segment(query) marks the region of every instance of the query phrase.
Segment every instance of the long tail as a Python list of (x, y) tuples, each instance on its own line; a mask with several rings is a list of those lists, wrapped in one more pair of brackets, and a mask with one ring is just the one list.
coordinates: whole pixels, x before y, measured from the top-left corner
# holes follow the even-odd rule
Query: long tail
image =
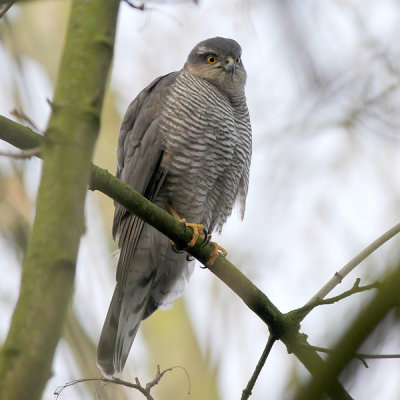
[(105, 376), (112, 376), (121, 373), (124, 367), (131, 347), (147, 306), (154, 277), (145, 283), (145, 285), (136, 285), (125, 288), (125, 294), (121, 291), (117, 283), (110, 305), (101, 334), (97, 351), (97, 364)]
[(121, 307), (121, 303), (118, 299), (119, 295), (118, 287), (116, 287), (111, 301), (101, 334), (97, 350), (97, 364), (105, 376), (113, 376), (115, 371), (114, 366), (114, 354), (120, 314)]

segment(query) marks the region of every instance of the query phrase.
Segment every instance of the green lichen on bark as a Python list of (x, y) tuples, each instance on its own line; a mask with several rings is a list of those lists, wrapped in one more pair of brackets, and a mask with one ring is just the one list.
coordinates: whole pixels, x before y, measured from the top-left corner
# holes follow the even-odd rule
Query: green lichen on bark
[[(84, 230), (83, 210), (94, 145), (98, 133), (102, 100), (112, 56), (119, 0), (74, 0), (72, 5), (67, 37), (52, 105), (52, 115), (41, 145), (41, 156), (44, 160), (41, 181), (38, 194), (36, 215), (28, 248), (23, 264), (23, 273), (20, 294), (8, 335), (0, 354), (0, 399), (5, 400), (39, 399), (51, 372), (52, 360), (62, 329), (73, 288), (76, 259), (80, 237)], [(7, 129), (12, 133), (15, 126), (8, 124)]]

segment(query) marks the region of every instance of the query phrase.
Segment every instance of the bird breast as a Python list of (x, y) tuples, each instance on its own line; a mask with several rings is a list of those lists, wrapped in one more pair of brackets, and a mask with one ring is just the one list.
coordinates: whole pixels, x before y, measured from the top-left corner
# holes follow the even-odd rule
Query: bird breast
[(210, 232), (216, 227), (220, 228), (232, 211), (235, 200), (245, 175), (247, 181), (251, 149), (251, 134), (249, 117), (243, 93), (234, 104), (213, 85), (190, 74), (181, 72), (171, 89), (163, 107), (160, 130), (164, 151), (162, 166), (168, 172), (160, 193), (160, 199), (171, 204), (182, 217), (204, 224)]

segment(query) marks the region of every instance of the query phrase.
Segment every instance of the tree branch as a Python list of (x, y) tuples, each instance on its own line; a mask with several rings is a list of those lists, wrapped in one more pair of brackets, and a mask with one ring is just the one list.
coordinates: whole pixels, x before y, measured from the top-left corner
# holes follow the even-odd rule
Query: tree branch
[(128, 6), (134, 9), (141, 10), (139, 11), (144, 11), (145, 9), (145, 7), (144, 3), (139, 4), (141, 5), (137, 5), (133, 4), (130, 0), (123, 0), (127, 5), (128, 3)]
[(31, 158), (34, 156), (39, 156), (40, 148), (41, 147), (35, 147), (37, 148), (30, 149), (26, 151), (24, 151), (20, 153), (16, 153), (0, 152), (0, 156), (9, 157), (9, 158), (18, 159), (26, 159)]
[[(322, 287), (320, 291), (313, 296), (307, 303), (305, 307), (309, 305), (314, 303), (317, 299), (322, 299), (334, 289), (337, 285), (341, 283), (345, 276), (346, 276), (365, 259), (386, 242), (400, 232), (400, 223), (398, 223), (374, 241), (364, 249), (345, 265), (340, 271), (335, 273), (333, 277)], [(308, 314), (307, 312), (303, 318)]]
[(35, 132), (31, 129), (13, 121), (5, 117), (0, 115), (0, 138), (14, 146), (22, 150), (26, 150), (39, 147), (41, 146), (43, 140), (43, 136)]
[[(60, 67), (59, 76), (55, 89), (52, 113), (39, 154), (44, 158), (41, 180), (38, 193), (36, 213), (27, 251), (24, 258), (20, 292), (8, 335), (0, 353), (0, 399), (5, 400), (38, 400), (51, 374), (53, 356), (60, 337), (68, 306), (73, 290), (76, 260), (80, 238), (84, 230), (84, 203), (91, 166), (90, 162), (98, 132), (103, 95), (112, 58), (119, 0), (73, 0), (66, 41)], [(2, 119), (1, 133), (18, 141), (14, 136), (16, 124)]]
[[(369, 367), (365, 361), (365, 359), (398, 359), (400, 358), (400, 354), (377, 354), (359, 353), (355, 353), (354, 356), (355, 359), (359, 359), (367, 369)], [(334, 350), (318, 346), (310, 345), (305, 345), (306, 348), (312, 349), (318, 352), (320, 352), (328, 354), (332, 354)]]
[[(272, 335), (283, 342), (286, 346), (289, 353), (293, 353), (314, 376), (318, 374), (324, 362), (316, 351), (305, 349), (303, 345), (307, 343), (306, 336), (300, 333), (298, 320), (288, 313), (283, 315), (262, 291), (256, 286), (226, 258), (218, 256), (213, 266), (208, 269), (213, 273), (237, 294), (251, 310), (259, 316), (267, 325)], [(168, 213), (158, 207), (127, 185), (105, 170), (93, 165), (89, 185), (90, 190), (98, 190), (110, 197), (163, 233), (179, 245), (184, 246), (192, 238), (192, 233)], [(0, 138), (16, 146), (26, 139), (35, 148), (41, 144), (43, 137), (24, 127), (3, 117), (0, 117)], [(209, 245), (204, 246), (203, 240), (199, 238), (194, 247), (187, 251), (205, 265), (214, 249)], [(333, 399), (352, 399), (336, 379), (329, 391), (329, 396)], [(24, 144), (22, 148), (28, 148)]]
[(359, 293), (373, 289), (379, 288), (380, 284), (381, 283), (377, 282), (367, 285), (363, 286), (359, 286), (360, 278), (357, 278), (352, 288), (346, 291), (341, 294), (327, 299), (315, 298), (315, 300), (309, 302), (304, 306), (298, 309), (291, 311), (292, 314), (297, 316), (300, 321), (304, 319), (307, 314), (313, 309), (318, 306), (323, 305), (330, 305), (353, 295)]
[(37, 131), (39, 131), (38, 127), (36, 125), (31, 118), (22, 111), (17, 110), (19, 109), (14, 108), (11, 112), (10, 114), (15, 117), (21, 122), (24, 122), (28, 124), (28, 126), (29, 126)]
[[(320, 381), (314, 377), (310, 383), (296, 394), (295, 400), (312, 399), (318, 399), (322, 397), (322, 393), (327, 390), (325, 377), (338, 377), (350, 360), (355, 357), (357, 350), (379, 323), (387, 315), (390, 310), (400, 305), (400, 265), (388, 275), (383, 281), (379, 289), (374, 297), (347, 329), (330, 354), (326, 362), (319, 372), (319, 377), (324, 380)], [(328, 385), (332, 384), (328, 379)]]
[(359, 293), (373, 289), (375, 289), (379, 288), (379, 282), (378, 282), (363, 286), (359, 286), (360, 278), (357, 278), (352, 288), (342, 293), (342, 294), (325, 299), (320, 299), (317, 301), (317, 305), (330, 305), (353, 295), (354, 294)]
[(96, 378), (87, 378), (76, 380), (69, 382), (62, 386), (58, 387), (54, 393), (57, 400), (60, 395), (62, 391), (68, 387), (81, 383), (93, 382), (101, 382), (119, 385), (135, 389), (145, 396), (147, 400), (154, 400), (150, 392), (153, 387), (159, 384), (160, 381), (165, 374), (165, 373), (173, 371), (175, 369), (179, 368), (183, 370), (187, 376), (189, 385), (188, 390), (188, 395), (190, 395), (190, 387), (191, 385), (190, 378), (187, 372), (183, 367), (177, 366), (172, 367), (165, 369), (162, 372), (158, 364), (156, 374), (152, 381), (149, 382), (143, 387), (138, 378), (134, 378), (136, 383), (134, 383), (116, 378), (108, 378), (104, 377)]
[(275, 338), (271, 335), (270, 335), (267, 342), (266, 346), (256, 367), (254, 372), (245, 389), (243, 390), (241, 400), (246, 400), (251, 396), (253, 388), (264, 365), (275, 342)]
[(119, 385), (135, 389), (145, 396), (147, 400), (154, 400), (153, 396), (149, 393), (151, 392), (145, 388), (139, 383), (133, 383), (119, 379), (115, 378), (110, 379), (105, 377), (98, 378), (85, 378), (76, 380), (69, 382), (62, 386), (57, 388), (54, 394), (57, 400), (58, 399), (62, 391), (67, 388), (75, 385), (80, 383), (95, 382), (101, 382)]
[(0, 19), (6, 14), (16, 1), (17, 0), (12, 0), (7, 3), (6, 2), (4, 6), (0, 11)]

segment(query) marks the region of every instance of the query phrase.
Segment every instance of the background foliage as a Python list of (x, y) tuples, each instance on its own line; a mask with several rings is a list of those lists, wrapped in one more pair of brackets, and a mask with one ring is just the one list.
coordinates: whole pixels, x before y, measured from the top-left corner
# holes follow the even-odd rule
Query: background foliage
[[(243, 223), (233, 216), (218, 241), (229, 251), (229, 256), (284, 312), (303, 305), (333, 273), (370, 242), (398, 221), (400, 193), (399, 184), (399, 48), (395, 39), (400, 15), (400, 7), (395, 0), (369, 1), (226, 1), (215, 2), (203, 0), (199, 5), (188, 3), (147, 2), (143, 13), (122, 3), (114, 59), (114, 67), (104, 104), (101, 131), (94, 160), (99, 165), (114, 172), (116, 142), (121, 118), (128, 104), (145, 85), (156, 76), (181, 68), (190, 49), (200, 40), (217, 35), (236, 38), (243, 47), (243, 59), (249, 75), (247, 94), (254, 132), (254, 152), (247, 212)], [(175, 365), (184, 366), (191, 377), (191, 399), (238, 399), (266, 342), (267, 329), (237, 298), (206, 271), (197, 269), (184, 296), (169, 311), (159, 312), (143, 324), (129, 359), (126, 378), (137, 376), (144, 382), (152, 378), (157, 363), (166, 368)], [(0, 22), (0, 113), (8, 117), (13, 108), (24, 111), (43, 132), (50, 112), (46, 99), (51, 98), (62, 49), (69, 9), (69, 1), (38, 1), (13, 7)], [(98, 375), (94, 359), (95, 347), (114, 284), (114, 271), (110, 253), (115, 249), (110, 233), (113, 208), (111, 199), (89, 193), (86, 206), (87, 230), (80, 247), (75, 293), (67, 325), (54, 362), (54, 376), (49, 382), (43, 398), (50, 400), (56, 387), (78, 377)], [(0, 162), (0, 276), (0, 339), (5, 338), (18, 293), (20, 265), (35, 210), (35, 199), (41, 164), (40, 160), (16, 161), (1, 157)], [(308, 372), (278, 343), (274, 348), (254, 390), (254, 398), (288, 399), (300, 383), (308, 379)], [(355, 363), (348, 369), (350, 391), (355, 398), (400, 399), (399, 360), (370, 361), (368, 370)], [(360, 294), (333, 306), (318, 308), (301, 325), (314, 344), (330, 347), (351, 322), (371, 294)], [(373, 282), (386, 270), (399, 261), (399, 239), (394, 239), (374, 254), (348, 277), (337, 293), (352, 286), (356, 277), (361, 277), (363, 283)], [(368, 351), (399, 352), (398, 317), (391, 313), (365, 345)], [(187, 377), (176, 369), (164, 378), (154, 395), (160, 399), (186, 398)], [(91, 398), (98, 390), (103, 398), (128, 398), (124, 390), (92, 386), (70, 388), (61, 398)], [(139, 393), (129, 392), (129, 398), (141, 398)], [(1, 150), (15, 150), (1, 142)]]

